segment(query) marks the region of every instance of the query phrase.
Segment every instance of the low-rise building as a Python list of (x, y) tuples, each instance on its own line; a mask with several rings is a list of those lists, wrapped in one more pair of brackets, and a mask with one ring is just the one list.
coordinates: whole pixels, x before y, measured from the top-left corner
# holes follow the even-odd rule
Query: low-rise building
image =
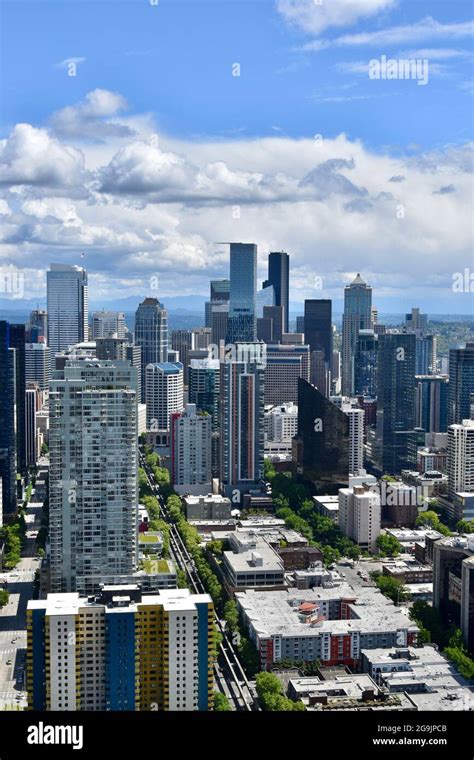
[(339, 506), (339, 497), (336, 495), (323, 495), (321, 496), (314, 496), (312, 497), (317, 513), (325, 517), (329, 517), (337, 523), (338, 522)]
[(250, 590), (235, 593), (235, 597), (250, 638), (259, 652), (261, 669), (268, 669), (279, 660), (310, 661), (319, 660), (324, 666), (344, 664), (352, 669), (358, 667), (362, 649), (413, 645), (417, 642), (418, 626), (405, 615), (400, 607), (396, 606), (373, 586), (353, 586), (346, 582), (305, 590), (291, 589), (275, 591), (263, 591)]
[(284, 568), (283, 560), (264, 538), (260, 537), (254, 532), (237, 531), (229, 536), (230, 551), (223, 552), (223, 570), (225, 582), (230, 593), (240, 590), (251, 588), (262, 589), (280, 589), (285, 587)]
[(389, 694), (387, 690), (377, 685), (371, 677), (366, 674), (344, 674), (328, 680), (322, 680), (315, 677), (307, 677), (290, 679), (288, 686), (288, 696), (295, 701), (302, 701), (308, 711), (324, 711), (381, 710), (413, 711), (417, 709), (405, 694)]
[(231, 516), (232, 507), (230, 499), (217, 494), (208, 494), (204, 496), (194, 496), (192, 495), (184, 497), (184, 501), (186, 512), (186, 516), (189, 521), (193, 521), (197, 520), (201, 521), (216, 520), (230, 520)]
[(383, 563), (382, 568), (383, 574), (400, 581), (404, 584), (421, 583), (431, 583), (433, 579), (433, 571), (431, 565), (423, 565), (413, 561), (393, 560), (394, 561)]
[(401, 693), (407, 694), (418, 710), (474, 710), (474, 698), (468, 681), (461, 676), (453, 663), (447, 661), (443, 655), (432, 646), (425, 646), (421, 648), (404, 647), (400, 648), (363, 650), (361, 660), (362, 672), (368, 673), (377, 684), (387, 689), (390, 694)]

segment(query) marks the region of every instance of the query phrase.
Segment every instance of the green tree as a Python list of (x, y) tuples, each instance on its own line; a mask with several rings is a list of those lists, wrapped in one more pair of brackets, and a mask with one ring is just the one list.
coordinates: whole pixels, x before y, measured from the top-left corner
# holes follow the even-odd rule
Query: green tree
[(3, 589), (0, 589), (0, 608), (4, 607), (8, 602), (9, 600), (9, 592)]
[(457, 522), (456, 526), (456, 530), (460, 533), (470, 534), (474, 532), (474, 521), (470, 521), (463, 519)]
[(225, 603), (223, 617), (226, 622), (226, 629), (232, 634), (238, 629), (239, 625), (239, 618), (237, 606), (234, 600), (230, 600)]
[(382, 593), (383, 594), (397, 604), (407, 598), (407, 591), (403, 584), (400, 580), (391, 577), (378, 572), (372, 572), (371, 576), (377, 586)]
[(227, 697), (220, 692), (215, 692), (213, 702), (213, 711), (231, 711), (231, 707)]
[(382, 555), (386, 556), (394, 557), (401, 553), (401, 546), (397, 539), (393, 536), (385, 533), (381, 533), (378, 537), (376, 543)]

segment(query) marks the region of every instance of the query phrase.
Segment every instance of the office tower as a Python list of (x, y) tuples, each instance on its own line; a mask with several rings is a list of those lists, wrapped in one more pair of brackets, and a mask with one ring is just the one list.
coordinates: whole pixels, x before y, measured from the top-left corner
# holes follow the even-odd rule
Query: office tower
[(27, 325), (26, 336), (28, 342), (35, 343), (39, 342), (39, 338), (43, 338), (45, 342), (48, 336), (47, 315), (47, 311), (42, 309), (37, 309), (32, 311)]
[(216, 302), (211, 304), (210, 322), (211, 330), (211, 343), (217, 346), (225, 342), (228, 330), (229, 302)]
[(222, 279), (218, 280), (210, 280), (210, 298), (212, 302), (217, 301), (217, 302), (230, 300), (230, 279)]
[(360, 330), (367, 330), (372, 328), (372, 288), (366, 284), (358, 273), (353, 282), (344, 288), (344, 309), (342, 327), (342, 394), (348, 396), (354, 395), (354, 358), (357, 336)]
[(263, 317), (261, 318), (257, 318), (257, 339), (269, 344), (273, 343), (273, 319), (270, 317)]
[(47, 390), (51, 372), (51, 367), (50, 350), (46, 343), (45, 338), (41, 336), (43, 342), (25, 343), (25, 383), (33, 382), (37, 383), (41, 391)]
[(300, 315), (296, 317), (296, 332), (304, 334), (305, 327), (304, 326), (304, 315)]
[(27, 467), (35, 467), (38, 456), (36, 414), (40, 407), (40, 392), (39, 388), (35, 383), (27, 384), (25, 395), (25, 434), (26, 456), (26, 463)]
[(3, 516), (4, 522), (11, 521), (16, 516), (17, 510), (16, 482), (17, 464), (16, 394), (16, 351), (11, 345), (11, 324), (5, 321), (0, 321), (0, 478), (2, 482), (3, 498)]
[(173, 330), (171, 334), (171, 343), (172, 349), (178, 351), (179, 357), (179, 361), (183, 364), (184, 380), (185, 384), (188, 385), (189, 352), (195, 348), (195, 340), (194, 331), (190, 329), (179, 329), (177, 330)]
[(453, 499), (455, 493), (465, 493), (474, 492), (474, 420), (463, 420), (462, 424), (455, 424), (448, 427), (448, 456), (447, 460), (448, 480), (448, 498)]
[(162, 363), (148, 364), (146, 368), (147, 427), (148, 430), (156, 432), (166, 432), (170, 430), (171, 414), (182, 411), (184, 406), (183, 366), (181, 362), (172, 363), (164, 362)]
[(264, 312), (263, 311), (266, 306), (270, 306), (271, 307), (275, 306), (275, 296), (274, 289), (272, 285), (264, 286), (261, 290), (257, 290), (256, 295), (256, 317), (260, 318), (264, 316)]
[(30, 710), (61, 711), (206, 711), (212, 709), (214, 684), (213, 677), (214, 652), (213, 609), (212, 600), (207, 594), (195, 595), (187, 589), (165, 589), (156, 594), (143, 596), (137, 585), (105, 586), (96, 597), (80, 597), (78, 593), (48, 595), (47, 599), (30, 601), (27, 610), (27, 678), (28, 706)]
[(284, 311), (282, 306), (263, 306), (263, 319), (272, 319), (272, 341), (276, 344), (282, 342)]
[(138, 307), (135, 316), (135, 344), (141, 347), (141, 369), (142, 403), (146, 403), (146, 390), (145, 375), (147, 365), (167, 361), (168, 349), (168, 317), (167, 312), (161, 303), (155, 298), (146, 298)]
[(55, 372), (50, 383), (49, 405), (50, 409), (50, 487), (49, 491), (51, 556), (51, 592), (76, 591), (87, 593), (94, 592), (106, 576), (129, 575), (135, 571), (137, 564), (138, 472), (136, 371), (128, 362), (86, 359), (79, 361), (69, 360), (62, 371)]
[(264, 448), (264, 371), (260, 364), (250, 361), (228, 360), (221, 365), (221, 415), (220, 438), (221, 447), (220, 462), (221, 481), (226, 495), (231, 497), (234, 503), (240, 503), (242, 494), (259, 485), (263, 476)]
[(415, 408), (415, 426), (421, 428), (427, 432), (446, 432), (447, 426), (448, 392), (449, 384), (447, 376), (439, 375), (429, 375), (421, 376), (417, 375), (415, 378), (416, 385)]
[(356, 338), (354, 360), (354, 394), (371, 397), (375, 397), (377, 392), (377, 361), (378, 337), (373, 330), (360, 330)]
[(333, 350), (332, 356), (331, 367), (331, 372), (332, 394), (339, 394), (341, 391), (341, 355), (340, 351)]
[(212, 439), (211, 444), (212, 452), (211, 465), (213, 477), (218, 477), (219, 471), (219, 436), (220, 414), (220, 363), (218, 359), (194, 359), (190, 361), (189, 370), (189, 402), (196, 405), (197, 409), (210, 415), (211, 419), (211, 433)]
[(449, 353), (449, 379), (448, 402), (448, 425), (457, 424), (461, 424), (463, 419), (469, 419), (471, 416), (471, 397), (474, 391), (474, 342), (467, 342), (464, 348), (451, 349)]
[(211, 341), (211, 327), (202, 327), (200, 328), (196, 328), (192, 330), (193, 339), (191, 348), (196, 350), (201, 349), (205, 349), (210, 345)]
[(273, 286), (275, 300), (274, 305), (282, 307), (283, 311), (283, 327), (282, 331), (286, 333), (289, 332), (289, 254), (281, 250), (281, 252), (270, 252), (268, 256), (268, 278), (263, 284), (264, 289), (270, 286)]
[(325, 299), (310, 299), (305, 301), (304, 331), (305, 337), (305, 341), (310, 347), (310, 351), (322, 351), (324, 355), (324, 360), (330, 365), (332, 358), (333, 343), (332, 316), (332, 304), (331, 300)]
[(377, 436), (380, 449), (380, 465), (384, 474), (399, 474), (402, 469), (416, 469), (416, 439), (413, 434), (415, 425), (415, 365), (416, 335), (407, 333), (387, 333), (378, 337), (377, 404)]
[(79, 266), (58, 264), (51, 264), (50, 269), (47, 274), (48, 345), (51, 352), (51, 360), (53, 369), (55, 355), (71, 346), (88, 340), (88, 279), (86, 270)]
[(307, 480), (312, 481), (318, 493), (337, 494), (338, 490), (348, 485), (349, 463), (349, 421), (348, 416), (311, 384), (300, 377), (298, 384), (298, 434), (294, 440), (293, 455), (293, 469)]
[(299, 377), (309, 381), (310, 377), (310, 359), (309, 346), (300, 346), (281, 344), (275, 344), (266, 346), (265, 387), (265, 404), (283, 404), (287, 402), (298, 403), (298, 385)]
[(410, 332), (419, 333), (423, 334), (427, 332), (428, 319), (426, 314), (421, 314), (419, 308), (412, 308), (411, 313), (406, 315), (405, 320), (405, 326), (406, 332)]
[(257, 248), (256, 244), (238, 243), (230, 243), (230, 302), (226, 343), (253, 342), (256, 336), (256, 286)]
[(327, 397), (331, 394), (331, 381), (330, 366), (325, 359), (324, 352), (321, 350), (311, 351), (310, 366), (310, 377), (312, 384), (319, 389), (321, 393)]
[(380, 533), (381, 523), (381, 499), (380, 494), (373, 491), (366, 485), (354, 485), (354, 487), (339, 489), (339, 507), (338, 518), (339, 526), (343, 534), (357, 543), (362, 549), (372, 552), (377, 550), (377, 539)]
[(9, 332), (10, 336), (10, 346), (15, 349), (15, 362), (16, 366), (15, 373), (16, 395), (16, 432), (17, 454), (17, 467), (20, 474), (25, 475), (27, 471), (26, 458), (25, 408), (25, 392), (26, 388), (25, 371), (25, 324), (10, 324)]
[(211, 446), (212, 426), (212, 419), (209, 414), (201, 412), (197, 413), (196, 404), (186, 404), (184, 411), (173, 413), (171, 417), (171, 448), (172, 484), (179, 493), (187, 493), (195, 495), (204, 495), (210, 492), (212, 475), (211, 470), (212, 450)]
[(98, 312), (94, 312), (92, 316), (92, 340), (96, 340), (98, 338), (125, 338), (125, 316), (123, 312), (109, 311), (102, 310)]

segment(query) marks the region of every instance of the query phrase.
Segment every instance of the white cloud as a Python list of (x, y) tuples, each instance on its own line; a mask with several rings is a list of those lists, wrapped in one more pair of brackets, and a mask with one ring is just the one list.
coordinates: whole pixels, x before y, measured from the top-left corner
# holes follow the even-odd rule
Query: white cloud
[(69, 187), (80, 186), (84, 178), (84, 158), (82, 153), (75, 148), (63, 144), (49, 134), (47, 130), (34, 127), (28, 124), (17, 124), (7, 139), (0, 141), (0, 183), (14, 185), (29, 185), (49, 187)]
[(450, 23), (444, 24), (430, 17), (425, 18), (412, 24), (395, 26), (372, 31), (345, 35), (332, 39), (321, 39), (305, 44), (302, 49), (315, 51), (331, 47), (348, 47), (369, 46), (381, 48), (397, 45), (415, 44), (429, 40), (453, 40), (472, 37), (474, 29), (474, 22)]
[(91, 140), (102, 140), (113, 137), (130, 137), (135, 133), (128, 125), (108, 120), (127, 109), (127, 102), (120, 94), (99, 88), (88, 93), (83, 100), (72, 106), (66, 107), (54, 113), (51, 118), (51, 126), (58, 135), (65, 137)]
[(348, 26), (356, 22), (360, 19), (369, 17), (397, 6), (397, 0), (322, 0), (321, 4), (312, 0), (277, 0), (277, 9), (286, 21), (311, 34), (319, 34), (327, 28), (332, 27)]

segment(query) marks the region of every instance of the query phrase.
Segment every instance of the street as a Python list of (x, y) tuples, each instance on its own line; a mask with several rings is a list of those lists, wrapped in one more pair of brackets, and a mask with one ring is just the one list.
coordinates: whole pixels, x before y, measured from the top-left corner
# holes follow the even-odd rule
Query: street
[(10, 593), (9, 603), (0, 610), (0, 710), (13, 710), (26, 708), (27, 702), (25, 679), (26, 651), (26, 613), (27, 603), (33, 596), (34, 575), (40, 564), (40, 559), (35, 556), (36, 539), (40, 523), (42, 503), (31, 501), (27, 507), (25, 519), (27, 528), (25, 544), (22, 551), (22, 557), (16, 568), (8, 572), (0, 572), (0, 584)]

